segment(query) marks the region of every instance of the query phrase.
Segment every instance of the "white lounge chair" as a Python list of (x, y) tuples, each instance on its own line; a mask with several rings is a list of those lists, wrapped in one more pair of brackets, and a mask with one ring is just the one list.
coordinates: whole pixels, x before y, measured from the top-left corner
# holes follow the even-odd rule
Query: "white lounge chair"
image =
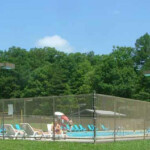
[(6, 131), (5, 137), (12, 138), (16, 138), (14, 139), (20, 138), (24, 138), (26, 134), (24, 131), (20, 131), (15, 129), (11, 124), (4, 124), (4, 129), (5, 127)]
[(52, 135), (53, 134), (52, 125), (53, 124), (47, 124), (48, 133)]
[(26, 132), (28, 136), (27, 137), (35, 138), (36, 139), (47, 138), (51, 138), (52, 136), (53, 135), (49, 132), (43, 132), (43, 131), (39, 129), (35, 129), (28, 123), (22, 123), (20, 124), (21, 126)]
[(38, 130), (38, 131), (31, 127), (31, 125), (27, 123), (21, 123), (20, 125), (23, 130), (27, 133), (26, 137), (29, 138), (34, 139), (32, 138), (37, 139), (41, 139), (43, 135), (43, 131), (42, 130)]

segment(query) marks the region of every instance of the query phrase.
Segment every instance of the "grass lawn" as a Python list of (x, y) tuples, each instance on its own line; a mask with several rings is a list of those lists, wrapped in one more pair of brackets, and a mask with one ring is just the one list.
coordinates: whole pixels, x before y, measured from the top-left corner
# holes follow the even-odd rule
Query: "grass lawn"
[(13, 140), (4, 140), (6, 141), (0, 140), (0, 150), (149, 150), (150, 148), (150, 140), (132, 141), (120, 142), (112, 143), (94, 144), (77, 143), (61, 142), (49, 142), (35, 141), (31, 141)]

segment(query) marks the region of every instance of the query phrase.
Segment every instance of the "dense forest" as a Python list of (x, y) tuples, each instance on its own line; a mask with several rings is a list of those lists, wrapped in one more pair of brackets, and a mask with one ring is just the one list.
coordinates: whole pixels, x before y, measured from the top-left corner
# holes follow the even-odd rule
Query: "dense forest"
[(139, 99), (147, 101), (150, 101), (150, 77), (144, 76), (144, 70), (150, 70), (150, 35), (147, 33), (135, 40), (135, 47), (113, 47), (112, 52), (108, 55), (96, 55), (93, 51), (86, 53), (66, 53), (58, 51), (54, 48), (47, 47), (43, 48), (33, 48), (28, 51), (28, 50), (17, 47), (12, 47), (7, 50), (0, 50), (0, 62), (10, 62), (15, 64), (15, 70), (6, 70), (1, 68), (0, 73), (0, 85), (1, 93), (0, 98), (28, 97), (43, 96), (59, 95), (80, 94), (92, 93), (94, 89), (98, 93), (123, 97), (130, 98)]

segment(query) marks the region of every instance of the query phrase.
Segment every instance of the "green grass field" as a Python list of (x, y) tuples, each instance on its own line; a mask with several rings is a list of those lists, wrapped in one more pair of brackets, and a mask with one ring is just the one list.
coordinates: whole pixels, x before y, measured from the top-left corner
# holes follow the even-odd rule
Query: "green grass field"
[(132, 141), (121, 142), (111, 143), (93, 144), (78, 143), (60, 142), (50, 142), (34, 141), (30, 141), (12, 140), (4, 140), (6, 141), (0, 140), (0, 149), (3, 150), (149, 150), (150, 148), (150, 140)]

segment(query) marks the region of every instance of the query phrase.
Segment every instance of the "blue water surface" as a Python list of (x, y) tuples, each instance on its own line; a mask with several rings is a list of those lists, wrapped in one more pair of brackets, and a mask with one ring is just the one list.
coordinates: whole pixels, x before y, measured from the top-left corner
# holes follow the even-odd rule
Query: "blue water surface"
[[(67, 132), (67, 135), (70, 137), (74, 137), (79, 138), (88, 137), (89, 138), (94, 136), (94, 133), (91, 131), (86, 131), (84, 132)], [(139, 131), (134, 132), (132, 131), (118, 131), (120, 132), (116, 132), (117, 137), (118, 136), (132, 135), (136, 135), (145, 134), (143, 132)], [(105, 132), (101, 131), (97, 131), (96, 134), (97, 137), (104, 136), (114, 136), (114, 132), (112, 131), (103, 131)]]

